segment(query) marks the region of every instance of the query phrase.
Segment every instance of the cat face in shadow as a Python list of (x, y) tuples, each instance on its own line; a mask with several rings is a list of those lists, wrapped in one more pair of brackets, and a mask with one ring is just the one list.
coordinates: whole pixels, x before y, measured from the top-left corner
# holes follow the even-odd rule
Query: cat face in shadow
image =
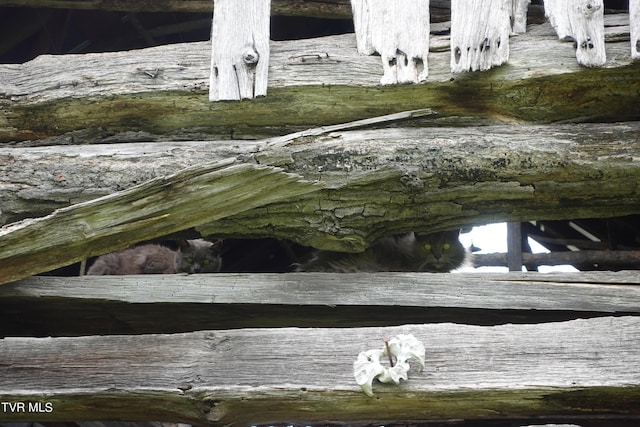
[(220, 271), (221, 265), (220, 251), (222, 241), (211, 242), (200, 239), (196, 240), (181, 240), (179, 243), (179, 249), (176, 255), (176, 271), (190, 274), (197, 273), (208, 273)]
[(417, 271), (446, 272), (453, 270), (461, 266), (465, 261), (468, 255), (465, 249), (458, 239), (459, 230), (439, 232), (426, 235), (415, 235), (415, 243), (413, 246), (412, 256), (417, 263)]

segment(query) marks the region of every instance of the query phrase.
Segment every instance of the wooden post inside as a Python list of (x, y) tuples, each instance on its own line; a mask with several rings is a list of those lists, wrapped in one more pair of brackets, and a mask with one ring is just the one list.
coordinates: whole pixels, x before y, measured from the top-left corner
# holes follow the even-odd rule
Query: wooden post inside
[(507, 258), (507, 262), (509, 271), (522, 271), (522, 228), (520, 222), (509, 222), (507, 225), (507, 245), (508, 249)]

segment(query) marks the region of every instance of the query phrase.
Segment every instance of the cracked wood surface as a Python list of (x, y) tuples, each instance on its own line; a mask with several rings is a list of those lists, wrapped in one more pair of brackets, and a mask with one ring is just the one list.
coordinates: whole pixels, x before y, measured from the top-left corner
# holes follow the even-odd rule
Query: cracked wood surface
[[(640, 415), (640, 366), (636, 344), (640, 338), (640, 320), (636, 317), (603, 318), (531, 325), (504, 325), (488, 327), (451, 324), (413, 325), (380, 328), (312, 329), (287, 328), (204, 331), (184, 334), (61, 338), (6, 338), (0, 341), (0, 372), (3, 383), (1, 401), (46, 399), (54, 405), (54, 412), (38, 414), (11, 413), (2, 415), (7, 421), (88, 419), (150, 419), (214, 425), (249, 425), (288, 422), (297, 423), (338, 419), (342, 421), (414, 419), (475, 419), (532, 416), (589, 415)], [(368, 398), (354, 382), (352, 363), (360, 351), (383, 346), (383, 337), (409, 332), (423, 342), (427, 350), (425, 371), (419, 374), (414, 366), (400, 386), (374, 384), (375, 398)]]
[(228, 274), (58, 277), (37, 276), (0, 287), (0, 336), (67, 336), (186, 332), (196, 330), (231, 329), (261, 327), (356, 327), (447, 322), (481, 325), (495, 325), (509, 323), (538, 323), (615, 315), (640, 315), (640, 279), (635, 271), (557, 274), (517, 273), (486, 274), (462, 273), (451, 274), (397, 273), (361, 274)]
[[(127, 52), (57, 56), (45, 55), (24, 64), (0, 65), (0, 142), (23, 141), (52, 144), (78, 144), (95, 142), (251, 138), (279, 135), (314, 126), (338, 123), (408, 110), (430, 107), (438, 114), (437, 118), (430, 118), (426, 123), (484, 124), (499, 120), (541, 122), (564, 120), (592, 121), (640, 119), (637, 103), (640, 82), (637, 78), (639, 64), (630, 62), (628, 15), (609, 15), (607, 53), (609, 61), (602, 69), (585, 69), (576, 64), (573, 45), (559, 41), (548, 24), (529, 26), (527, 33), (510, 38), (510, 58), (508, 63), (489, 72), (454, 76), (449, 72), (450, 56), (448, 36), (432, 35), (429, 59), (429, 77), (424, 84), (379, 87), (382, 70), (379, 57), (358, 55), (354, 34), (270, 43), (269, 96), (248, 102), (209, 103), (207, 96), (211, 46), (209, 42), (170, 45)], [(448, 28), (446, 24), (432, 25), (434, 31)]]
[[(390, 128), (374, 130), (315, 130), (244, 146), (225, 143), (184, 143), (136, 146), (129, 144), (112, 147), (53, 147), (3, 149), (0, 154), (3, 159), (4, 215), (12, 208), (26, 216), (53, 199), (65, 207), (46, 217), (12, 224), (0, 229), (0, 258), (3, 264), (0, 281), (6, 282), (68, 264), (140, 241), (193, 227), (203, 234), (218, 237), (278, 237), (325, 249), (360, 251), (379, 236), (408, 231), (428, 232), (490, 222), (599, 217), (640, 213), (639, 122), (553, 126), (505, 126), (474, 128)], [(203, 181), (192, 171), (210, 168), (219, 161), (236, 170), (245, 169), (245, 175), (230, 175), (224, 185), (208, 178)], [(111, 194), (101, 199), (68, 206), (74, 200), (91, 199), (101, 194)], [(259, 172), (267, 174), (257, 187), (255, 175)], [(278, 173), (294, 187), (278, 184)], [(231, 197), (236, 197), (233, 211), (227, 210)], [(99, 187), (107, 183), (128, 188)], [(275, 172), (271, 183), (268, 171)]]

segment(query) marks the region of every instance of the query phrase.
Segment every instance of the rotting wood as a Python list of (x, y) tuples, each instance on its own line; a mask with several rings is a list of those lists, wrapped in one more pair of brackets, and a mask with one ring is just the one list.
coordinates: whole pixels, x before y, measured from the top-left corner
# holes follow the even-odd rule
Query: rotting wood
[(0, 336), (69, 336), (185, 332), (195, 330), (264, 327), (356, 327), (447, 322), (482, 325), (513, 323), (536, 323), (611, 315), (640, 314), (640, 279), (635, 271), (612, 273), (555, 274), (543, 275), (528, 273), (497, 274), (459, 273), (451, 274), (387, 273), (375, 274), (235, 274), (78, 277), (34, 277), (0, 287)]
[[(554, 121), (561, 120), (600, 121), (640, 119), (636, 93), (640, 91), (639, 64), (631, 64), (628, 41), (610, 42), (606, 46), (610, 60), (604, 69), (585, 69), (577, 64), (572, 46), (557, 40), (550, 25), (532, 25), (526, 34), (510, 38), (510, 63), (485, 73), (454, 76), (449, 72), (450, 57), (448, 36), (432, 36), (428, 79), (426, 84), (380, 87), (380, 58), (358, 55), (353, 34), (315, 39), (272, 43), (269, 76), (269, 96), (248, 102), (210, 104), (207, 95), (210, 59), (210, 44), (206, 42), (173, 45), (127, 52), (76, 55), (42, 56), (25, 64), (0, 65), (0, 141), (44, 140), (46, 144), (77, 144), (93, 142), (252, 138), (279, 135), (313, 126), (337, 123), (403, 111), (430, 107), (439, 115), (426, 124), (486, 124), (495, 120)], [(618, 25), (609, 29), (618, 41), (623, 28)], [(158, 70), (154, 79), (144, 72)]]
[(247, 164), (235, 164), (232, 160), (187, 168), (175, 174), (156, 178), (134, 187), (93, 201), (58, 210), (46, 217), (25, 220), (0, 229), (0, 284), (86, 259), (89, 255), (96, 255), (124, 248), (136, 242), (183, 229), (259, 206), (294, 197), (303, 193), (317, 191), (321, 186), (284, 172), (280, 168)]
[[(338, 416), (341, 421), (372, 419), (474, 419), (528, 416), (621, 414), (640, 415), (640, 365), (635, 347), (640, 339), (639, 318), (632, 317), (581, 320), (537, 325), (507, 325), (485, 327), (445, 324), (376, 328), (324, 329), (255, 329), (195, 332), (186, 334), (61, 338), (6, 338), (0, 341), (0, 372), (3, 379), (2, 401), (45, 399), (55, 405), (53, 413), (15, 413), (3, 415), (10, 421), (81, 419), (159, 419), (197, 424), (226, 425), (232, 423), (245, 425), (331, 420)], [(360, 351), (381, 346), (382, 337), (411, 332), (427, 347), (426, 368), (424, 373), (411, 372), (409, 380), (398, 386), (374, 384), (374, 399), (363, 394), (353, 379), (352, 363)], [(138, 409), (143, 398), (145, 411)], [(109, 405), (101, 404), (108, 397)]]
[(590, 67), (600, 66), (606, 63), (605, 39), (604, 34), (604, 7), (603, 0), (546, 0), (545, 5), (545, 11), (551, 23), (555, 28), (559, 38), (565, 40), (574, 40), (576, 49), (576, 58), (579, 64)]
[(450, 60), (451, 72), (456, 73), (475, 71), (485, 71), (507, 62), (509, 58), (509, 37), (511, 30), (512, 0), (452, 0), (451, 7), (451, 55)]
[(399, 1), (391, 2), (384, 0), (352, 0), (352, 5), (358, 50), (362, 55), (371, 55), (377, 52), (381, 59), (383, 69), (382, 84), (415, 83), (425, 81), (428, 75), (428, 63), (430, 28), (429, 0), (423, 0), (408, 2)]
[[(98, 200), (65, 208), (45, 218), (10, 225), (0, 230), (0, 258), (3, 264), (0, 282), (15, 280), (147, 239), (194, 227), (203, 235), (243, 237), (277, 237), (324, 249), (359, 252), (379, 236), (408, 231), (434, 231), (503, 220), (515, 221), (610, 216), (613, 205), (618, 215), (640, 213), (640, 183), (638, 123), (625, 124), (477, 128), (394, 128), (371, 130), (336, 131), (311, 137), (298, 134), (261, 143), (226, 160), (255, 178), (259, 170), (276, 180), (262, 179), (260, 187), (253, 181), (234, 180), (228, 189), (213, 180), (201, 184), (187, 172), (182, 172), (179, 192), (163, 177)], [(79, 172), (82, 158), (66, 148), (57, 154), (71, 159), (72, 170), (46, 176), (45, 180), (69, 193), (69, 180), (84, 176), (96, 182), (96, 158), (89, 161), (86, 175)], [(41, 162), (51, 152), (41, 149), (24, 149), (28, 163), (16, 163), (12, 148), (5, 158), (7, 171), (34, 170), (29, 153), (38, 153)], [(7, 190), (13, 187), (14, 204), (33, 193), (33, 177), (4, 184)], [(154, 170), (158, 165), (137, 155), (135, 168), (119, 167), (117, 171), (144, 169), (146, 163)], [(237, 212), (226, 210), (230, 195), (242, 197), (232, 205)], [(137, 200), (141, 209), (132, 211), (128, 204)], [(280, 188), (279, 176), (292, 185)], [(203, 158), (203, 150), (194, 149), (192, 153)], [(151, 212), (141, 208), (157, 203)], [(175, 150), (168, 159), (180, 158)], [(148, 221), (150, 225), (142, 228), (140, 220)], [(206, 156), (207, 161), (214, 162), (216, 156)], [(31, 184), (25, 192), (24, 181)], [(161, 145), (162, 154), (169, 147)], [(250, 198), (257, 193), (264, 198)], [(38, 166), (37, 171), (51, 170)], [(80, 189), (91, 187), (81, 183)], [(136, 228), (140, 234), (128, 232)]]
[(209, 94), (209, 100), (214, 101), (250, 99), (267, 94), (267, 80), (270, 54), (269, 41), (270, 0), (244, 0), (240, 2), (233, 0), (217, 0), (215, 4), (212, 27), (212, 46)]

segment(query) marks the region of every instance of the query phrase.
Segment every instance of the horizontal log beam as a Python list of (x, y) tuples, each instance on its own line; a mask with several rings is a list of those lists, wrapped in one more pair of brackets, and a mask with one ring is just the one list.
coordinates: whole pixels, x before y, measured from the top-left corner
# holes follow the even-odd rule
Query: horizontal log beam
[(303, 180), (278, 168), (248, 164), (234, 164), (233, 160), (187, 168), (175, 174), (151, 180), (126, 190), (85, 203), (58, 210), (45, 217), (27, 220), (0, 229), (0, 257), (3, 268), (0, 272), (0, 283), (4, 283), (85, 259), (89, 256), (121, 249), (139, 241), (153, 238), (163, 234), (183, 230), (218, 217), (228, 216), (246, 209), (269, 204), (319, 189), (323, 185)]
[[(640, 332), (637, 317), (603, 318), (534, 325), (505, 325), (489, 327), (443, 324), (374, 328), (322, 329), (255, 329), (193, 332), (184, 334), (61, 338), (7, 338), (0, 341), (0, 376), (2, 380), (1, 402), (39, 402), (52, 411), (2, 413), (4, 421), (125, 419), (130, 420), (159, 420), (218, 426), (317, 422), (324, 421), (476, 419), (568, 416), (640, 416), (640, 367), (637, 349)], [(419, 374), (414, 366), (400, 386), (373, 384), (374, 398), (367, 397), (355, 383), (352, 364), (359, 352), (383, 346), (383, 337), (411, 333), (426, 346), (426, 370)]]
[[(607, 269), (627, 269), (640, 268), (640, 251), (633, 251), (615, 250), (611, 251), (597, 250), (583, 250), (579, 251), (557, 251), (549, 253), (535, 253), (537, 254), (525, 253), (522, 254), (522, 264), (529, 266), (558, 265), (589, 265), (607, 267)], [(507, 266), (507, 254), (503, 253), (474, 255), (474, 266)]]
[(170, 45), (127, 52), (56, 56), (46, 55), (24, 64), (0, 64), (0, 142), (29, 141), (51, 144), (71, 144), (118, 141), (256, 138), (277, 135), (315, 126), (339, 123), (430, 106), (438, 115), (419, 124), (486, 124), (500, 119), (532, 122), (626, 120), (640, 119), (636, 95), (640, 90), (638, 75), (640, 64), (631, 62), (628, 40), (619, 42), (619, 16), (610, 29), (618, 41), (607, 42), (607, 58), (615, 58), (602, 69), (585, 69), (577, 65), (572, 44), (559, 42), (548, 24), (531, 26), (526, 34), (511, 38), (509, 63), (490, 72), (453, 75), (449, 72), (450, 52), (448, 36), (432, 36), (429, 60), (429, 78), (425, 84), (380, 87), (382, 68), (379, 57), (358, 55), (354, 34), (271, 43), (268, 96), (248, 102), (209, 103), (208, 98), (211, 47), (209, 42)]
[(34, 277), (0, 287), (0, 336), (66, 336), (186, 332), (194, 330), (269, 327), (357, 327), (446, 322), (485, 325), (512, 323), (537, 323), (609, 315), (640, 314), (640, 280), (636, 272), (591, 273), (542, 275), (529, 273), (497, 274), (401, 274), (397, 273), (363, 274), (233, 274), (132, 276)]
[[(232, 188), (218, 188), (215, 181), (202, 181), (188, 169), (169, 178), (163, 176), (96, 201), (64, 208), (48, 217), (0, 229), (0, 283), (15, 280), (148, 239), (195, 226), (203, 235), (284, 238), (319, 248), (359, 252), (379, 236), (408, 231), (429, 232), (491, 222), (611, 216), (612, 208), (617, 215), (640, 214), (640, 123), (517, 127), (453, 128), (396, 128), (372, 130), (340, 130), (354, 127), (350, 125), (319, 129), (243, 146), (231, 146), (228, 142), (168, 145), (112, 147), (110, 154), (99, 148), (94, 155), (85, 147), (3, 149), (3, 195), (8, 199), (2, 206), (43, 207), (34, 201), (62, 200), (68, 205), (74, 185), (81, 198), (101, 184), (130, 185), (167, 170), (171, 164), (179, 170), (193, 158), (205, 171), (219, 160), (253, 175), (251, 181), (234, 180)], [(255, 188), (255, 171), (271, 169), (276, 179), (280, 169), (293, 186), (298, 178), (302, 193), (277, 191), (279, 201), (269, 196), (281, 184), (265, 179)], [(223, 210), (232, 194), (246, 201), (234, 204), (236, 213)], [(142, 209), (131, 212), (130, 203), (145, 205), (153, 215)], [(177, 178), (179, 188), (190, 192), (178, 195), (171, 182)], [(219, 199), (203, 199), (202, 194), (218, 194)], [(152, 227), (140, 225), (152, 218), (157, 218)], [(35, 183), (33, 170), (37, 170), (43, 181)], [(103, 194), (113, 191), (103, 187)]]

